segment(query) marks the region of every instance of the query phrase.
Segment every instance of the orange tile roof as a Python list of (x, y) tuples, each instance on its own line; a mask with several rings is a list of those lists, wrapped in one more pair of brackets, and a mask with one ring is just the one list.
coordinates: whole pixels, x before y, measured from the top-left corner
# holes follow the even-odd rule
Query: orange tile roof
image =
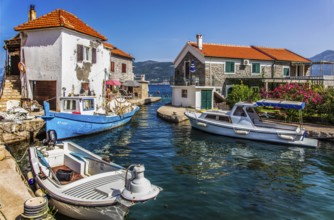
[(82, 21), (74, 15), (66, 11), (61, 9), (58, 9), (53, 11), (34, 20), (32, 20), (17, 26), (14, 29), (17, 31), (36, 29), (48, 28), (57, 27), (64, 27), (78, 32), (98, 38), (102, 40), (107, 40), (107, 38), (102, 35)]
[[(219, 44), (211, 44), (203, 43), (203, 45), (202, 50), (199, 50), (204, 56), (209, 57), (222, 57), (227, 58), (244, 59), (265, 60), (272, 60), (274, 59), (269, 56), (268, 56), (249, 46), (238, 46)], [(190, 45), (196, 48), (197, 48), (197, 43), (193, 42), (189, 42)]]
[(252, 47), (254, 48), (263, 53), (264, 53), (269, 56), (276, 60), (280, 61), (284, 61), (301, 62), (311, 62), (311, 61), (303, 57), (288, 50), (283, 48), (271, 48), (254, 46)]
[(115, 48), (112, 44), (105, 42), (103, 42), (104, 47), (110, 49), (111, 50)]
[(134, 57), (127, 53), (119, 49), (113, 45), (109, 43), (104, 42), (103, 44), (105, 48), (107, 48), (111, 50), (111, 53), (116, 55), (131, 59), (134, 59)]

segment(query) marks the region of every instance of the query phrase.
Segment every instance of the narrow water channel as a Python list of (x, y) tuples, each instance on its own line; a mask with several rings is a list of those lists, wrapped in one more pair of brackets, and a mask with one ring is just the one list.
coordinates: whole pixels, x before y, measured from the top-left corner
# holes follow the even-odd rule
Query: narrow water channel
[[(322, 219), (333, 219), (334, 213), (334, 149), (333, 144), (327, 143), (327, 148), (315, 149), (308, 149), (257, 142), (240, 140), (212, 135), (191, 129), (190, 124), (186, 122), (178, 125), (166, 122), (157, 117), (156, 109), (170, 101), (170, 88), (163, 86), (150, 86), (151, 95), (157, 94), (163, 97), (162, 101), (143, 106), (130, 123), (122, 127), (106, 132), (91, 136), (76, 138), (71, 140), (91, 151), (100, 155), (109, 156), (111, 160), (125, 167), (134, 163), (145, 163), (146, 170), (145, 175), (156, 185), (162, 186), (164, 190), (156, 200), (134, 206), (126, 218), (127, 220), (200, 219)], [(59, 214), (56, 219), (65, 219)]]

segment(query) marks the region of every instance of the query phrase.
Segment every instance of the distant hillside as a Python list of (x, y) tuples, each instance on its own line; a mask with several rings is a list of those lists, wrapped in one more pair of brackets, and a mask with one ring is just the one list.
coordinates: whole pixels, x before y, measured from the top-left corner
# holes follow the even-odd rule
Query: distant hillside
[(145, 78), (152, 83), (157, 83), (165, 81), (169, 82), (171, 78), (174, 74), (174, 66), (172, 62), (160, 62), (149, 60), (148, 61), (138, 62), (134, 62), (134, 66), (133, 70), (136, 76), (138, 76), (142, 74), (145, 74)]
[[(324, 74), (325, 75), (334, 75), (334, 66), (332, 65), (323, 65), (323, 73), (321, 73), (321, 65), (312, 65), (312, 75), (315, 76)], [(309, 59), (314, 62), (325, 61), (330, 61), (334, 62), (334, 50), (327, 50), (310, 58)]]

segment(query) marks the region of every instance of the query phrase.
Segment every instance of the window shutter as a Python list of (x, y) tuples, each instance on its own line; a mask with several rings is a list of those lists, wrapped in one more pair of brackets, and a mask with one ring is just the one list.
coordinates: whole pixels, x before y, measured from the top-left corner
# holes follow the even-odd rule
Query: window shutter
[(111, 62), (110, 67), (110, 71), (113, 72), (114, 72), (115, 63), (113, 62)]
[(235, 71), (234, 66), (234, 62), (226, 62), (226, 64), (225, 71), (229, 73), (234, 72)]
[(123, 63), (122, 66), (122, 73), (126, 73), (126, 64)]
[(96, 62), (96, 48), (92, 48), (92, 63), (95, 64)]
[(83, 60), (83, 45), (77, 45), (77, 62), (82, 62)]

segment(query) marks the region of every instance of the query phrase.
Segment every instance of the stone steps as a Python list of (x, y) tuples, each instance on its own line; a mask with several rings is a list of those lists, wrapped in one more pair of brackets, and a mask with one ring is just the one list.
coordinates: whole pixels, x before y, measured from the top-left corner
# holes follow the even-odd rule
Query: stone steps
[(21, 83), (19, 78), (9, 77), (5, 80), (4, 85), (4, 87), (2, 93), (0, 101), (0, 111), (6, 111), (6, 104), (8, 100), (21, 100)]

